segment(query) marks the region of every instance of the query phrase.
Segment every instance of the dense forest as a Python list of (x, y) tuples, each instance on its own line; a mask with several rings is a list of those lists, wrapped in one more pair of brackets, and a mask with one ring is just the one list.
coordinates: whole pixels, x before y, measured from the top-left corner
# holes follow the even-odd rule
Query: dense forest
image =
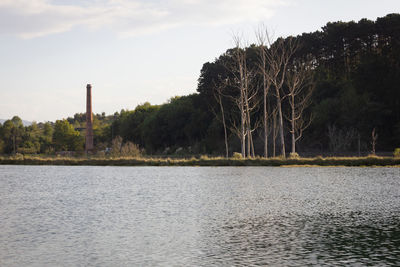
[[(244, 156), (278, 156), (296, 152), (302, 155), (357, 153), (369, 153), (377, 151), (391, 151), (400, 146), (400, 14), (390, 14), (375, 21), (363, 19), (358, 22), (330, 22), (319, 31), (273, 40), (266, 30), (261, 28), (256, 35), (257, 42), (247, 47), (240, 45), (245, 41), (234, 35), (235, 45), (213, 61), (203, 64), (198, 82), (197, 94), (171, 98), (167, 103), (160, 105), (142, 104), (131, 110), (122, 110), (112, 115), (94, 114), (94, 126), (95, 144), (97, 151), (104, 151), (111, 146), (115, 150), (115, 139), (119, 138), (120, 145), (130, 142), (136, 144), (147, 154), (176, 154), (187, 155), (191, 154), (230, 155), (237, 151)], [(37, 123), (24, 127), (20, 118), (16, 116), (0, 125), (0, 154), (20, 153), (29, 154), (41, 153), (50, 154), (60, 151), (84, 151), (85, 113), (78, 113), (72, 117), (54, 122)]]

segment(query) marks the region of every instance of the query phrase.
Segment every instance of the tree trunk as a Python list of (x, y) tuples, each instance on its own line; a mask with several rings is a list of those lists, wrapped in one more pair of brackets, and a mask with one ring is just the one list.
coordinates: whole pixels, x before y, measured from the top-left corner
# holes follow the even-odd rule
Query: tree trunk
[(246, 120), (245, 105), (244, 100), (245, 96), (244, 77), (244, 69), (243, 69), (245, 64), (243, 61), (243, 56), (239, 50), (239, 43), (237, 43), (237, 56), (236, 54), (239, 71), (240, 79), (240, 103), (241, 123), (241, 148), (242, 158), (246, 157), (246, 152), (245, 150), (246, 146), (246, 142), (245, 138), (246, 138), (245, 126)]
[(264, 157), (267, 158), (268, 156), (268, 130), (267, 119), (267, 115), (266, 94), (265, 89), (264, 91), (264, 117), (263, 115), (264, 123)]
[[(246, 158), (245, 149), (246, 145), (245, 140), (246, 142), (245, 138), (246, 134), (245, 133), (245, 116), (243, 102), (243, 96), (242, 96), (241, 97), (240, 109), (241, 115), (241, 151), (243, 159), (245, 156)], [(242, 94), (242, 92), (241, 91), (241, 96)]]
[(250, 139), (251, 143), (251, 154), (254, 159), (255, 156), (255, 152), (253, 139), (251, 134), (250, 137), (251, 135), (251, 141)]
[[(292, 139), (292, 148), (291, 152), (294, 153), (296, 153), (296, 147), (295, 143), (296, 143), (295, 137), (295, 133), (293, 132), (291, 133)], [(291, 122), (292, 126), (293, 131), (294, 129), (294, 121)]]
[(227, 132), (225, 119), (223, 106), (220, 92), (218, 95), (219, 101), (221, 112), (223, 124), (224, 132), (225, 149), (226, 153), (226, 158), (230, 157), (229, 156), (228, 144), (227, 137)]
[(281, 100), (280, 96), (279, 89), (277, 89), (276, 92), (277, 101), (279, 117), (280, 138), (281, 142), (281, 154), (285, 159), (286, 155), (285, 150), (285, 145), (283, 127), (283, 118), (281, 104)]
[[(246, 116), (247, 140), (247, 157), (251, 157), (251, 144), (252, 140), (251, 125), (250, 109), (249, 102), (249, 96), (248, 77), (248, 72), (246, 64), (246, 62), (244, 62), (243, 67), (244, 70), (243, 81), (244, 100)], [(246, 56), (245, 54), (244, 57)]]
[(250, 157), (251, 153), (250, 151), (251, 147), (251, 138), (250, 131), (251, 130), (247, 129), (247, 157)]
[(245, 95), (246, 111), (246, 115), (247, 133), (247, 157), (250, 157), (251, 155), (251, 144), (252, 140), (251, 125), (250, 115), (249, 108), (248, 97), (247, 90)]
[(294, 96), (292, 93), (291, 98), (291, 117), (291, 128), (292, 145), (292, 153), (296, 153), (296, 144), (295, 127), (295, 117), (294, 100)]
[(248, 92), (246, 86), (245, 88), (245, 105), (246, 119), (246, 123), (247, 141), (247, 157), (250, 157), (251, 155), (251, 138), (252, 140), (251, 133), (251, 124), (249, 108), (248, 97)]
[(16, 136), (14, 133), (13, 138), (13, 153), (15, 156), (16, 152)]
[(277, 127), (276, 118), (276, 111), (274, 111), (273, 114), (273, 131), (272, 135), (273, 139), (273, 157), (276, 157), (276, 125)]
[(264, 157), (267, 158), (268, 156), (268, 124), (267, 118), (268, 120), (267, 107), (267, 97), (266, 78), (265, 69), (266, 65), (265, 60), (265, 55), (263, 52), (263, 99), (263, 113), (264, 133)]

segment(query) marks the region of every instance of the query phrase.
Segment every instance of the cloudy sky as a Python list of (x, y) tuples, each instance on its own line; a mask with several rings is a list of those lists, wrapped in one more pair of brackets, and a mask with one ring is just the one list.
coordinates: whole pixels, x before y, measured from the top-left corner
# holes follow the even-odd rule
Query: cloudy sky
[(194, 93), (202, 64), (217, 57), (232, 45), (232, 33), (240, 32), (251, 41), (255, 27), (261, 23), (274, 30), (276, 36), (295, 35), (320, 29), (327, 21), (357, 21), (362, 18), (376, 19), (390, 13), (400, 13), (400, 0), (115, 0), (0, 0), (0, 119), (7, 119), (15, 115), (30, 121), (52, 121), (85, 111), (85, 88), (87, 83), (93, 83), (93, 108), (95, 113), (105, 112), (109, 114), (125, 109), (134, 109), (136, 105), (148, 101), (154, 104), (164, 103), (172, 96)]

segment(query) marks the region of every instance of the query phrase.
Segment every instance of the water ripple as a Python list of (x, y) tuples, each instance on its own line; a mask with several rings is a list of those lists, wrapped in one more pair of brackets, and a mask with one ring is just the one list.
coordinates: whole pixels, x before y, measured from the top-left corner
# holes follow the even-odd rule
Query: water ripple
[(0, 166), (0, 266), (240, 266), (297, 266), (318, 265), (341, 266), (345, 265), (362, 266), (400, 266), (400, 168), (251, 168), (133, 167), (78, 167), (34, 166)]

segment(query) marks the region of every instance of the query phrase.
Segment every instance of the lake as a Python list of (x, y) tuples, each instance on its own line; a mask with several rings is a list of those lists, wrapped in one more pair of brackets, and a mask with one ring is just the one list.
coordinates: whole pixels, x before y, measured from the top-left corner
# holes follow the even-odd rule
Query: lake
[(400, 168), (316, 168), (232, 167), (101, 167), (25, 166), (0, 166), (0, 266), (250, 266), (271, 265), (275, 266), (342, 265), (400, 265)]

